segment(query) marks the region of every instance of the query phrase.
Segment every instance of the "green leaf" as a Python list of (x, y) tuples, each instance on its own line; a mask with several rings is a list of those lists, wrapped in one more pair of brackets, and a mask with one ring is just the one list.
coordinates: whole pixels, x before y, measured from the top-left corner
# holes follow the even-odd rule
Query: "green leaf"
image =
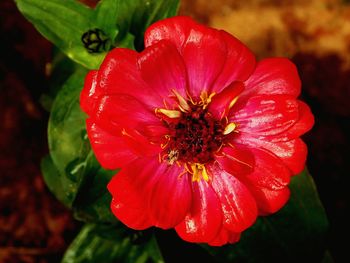
[(40, 33), (63, 51), (68, 57), (90, 69), (97, 68), (101, 62), (105, 55), (105, 53), (91, 54), (87, 51), (83, 44), (81, 39), (82, 35), (90, 29), (97, 28), (99, 25), (94, 22), (94, 11), (78, 1), (72, 0), (15, 0), (19, 9), (28, 20), (33, 23), (33, 24)]
[(132, 263), (155, 262), (159, 263), (164, 262), (157, 245), (155, 238), (151, 235), (148, 240), (141, 242), (142, 243), (133, 241), (133, 234), (129, 231), (122, 227), (111, 227), (100, 225), (86, 224), (67, 250), (63, 258), (62, 263), (78, 263), (82, 262), (86, 263), (105, 262), (103, 263), (116, 262), (128, 262)]
[(325, 237), (328, 227), (328, 223), (324, 209), (318, 197), (316, 188), (312, 178), (309, 174), (307, 170), (298, 175), (293, 177), (290, 185), (291, 191), (291, 197), (287, 205), (280, 211), (272, 216), (260, 217), (254, 225), (243, 233), (240, 241), (233, 245), (229, 245), (219, 248), (204, 246), (219, 262), (299, 262), (321, 262), (325, 249)]
[[(105, 56), (107, 51), (112, 47), (117, 46), (121, 47), (134, 48), (134, 38), (139, 47), (142, 46), (144, 30), (151, 24), (156, 21), (176, 14), (178, 7), (178, 0), (101, 0), (94, 10), (76, 0), (15, 0), (19, 9), (23, 14), (36, 28), (40, 33), (63, 51), (68, 57), (87, 68), (92, 69), (97, 69)], [(93, 32), (94, 40), (98, 34), (103, 44), (95, 46), (97, 51), (89, 52), (82, 41), (83, 35), (88, 32)]]
[(46, 69), (47, 75), (49, 75), (49, 86), (47, 90), (41, 95), (40, 100), (41, 105), (48, 111), (51, 111), (52, 105), (55, 98), (57, 94), (62, 87), (66, 81), (75, 71), (79, 69), (80, 66), (67, 57), (64, 53), (57, 48), (53, 48), (53, 57), (50, 63), (47, 64)]
[(87, 157), (90, 152), (90, 146), (87, 137), (85, 127), (85, 120), (86, 116), (81, 110), (79, 104), (79, 97), (83, 84), (86, 71), (82, 70), (74, 74), (70, 77), (57, 96), (53, 104), (48, 126), (48, 140), (51, 157), (54, 164), (62, 176), (62, 184), (64, 188), (67, 200), (70, 200), (70, 206), (75, 199), (79, 187), (82, 181), (82, 177), (86, 162)]
[(49, 188), (56, 196), (68, 206), (72, 208), (77, 219), (89, 222), (96, 222), (115, 223), (116, 221), (110, 210), (111, 197), (107, 190), (107, 184), (116, 171), (107, 171), (102, 168), (97, 161), (91, 149), (87, 136), (85, 123), (86, 115), (81, 111), (79, 103), (79, 97), (83, 84), (86, 70), (80, 69), (70, 77), (58, 94), (53, 104), (48, 127), (48, 139), (52, 165), (48, 166), (48, 161), (42, 162), (45, 164), (43, 172)]
[(332, 256), (329, 250), (326, 250), (324, 254), (324, 256), (321, 263), (334, 263), (334, 261)]
[(117, 0), (103, 0), (98, 3), (98, 4), (95, 9), (95, 20), (96, 22), (103, 31), (110, 36), (112, 40), (116, 40), (115, 39), (119, 31), (117, 27), (116, 26), (117, 17), (119, 6), (119, 1)]
[[(130, 31), (135, 37), (135, 45), (139, 51), (143, 46), (143, 36), (146, 29), (153, 23), (164, 18), (171, 17), (176, 15), (179, 7), (179, 0), (147, 0), (149, 1), (139, 0), (130, 1), (124, 0), (120, 0), (119, 4), (117, 24), (119, 28)], [(121, 36), (123, 36), (123, 31), (121, 31)]]
[(41, 164), (41, 169), (43, 176), (45, 182), (49, 189), (56, 197), (61, 202), (66, 205), (69, 205), (69, 201), (64, 193), (64, 188), (62, 184), (61, 177), (61, 175), (54, 164), (49, 154), (42, 159)]
[(86, 222), (105, 223), (116, 223), (117, 221), (116, 217), (112, 214), (110, 209), (110, 205), (112, 198), (110, 194), (107, 190), (107, 185), (117, 171), (108, 171), (102, 168), (97, 161), (95, 157), (91, 151), (91, 158), (87, 162), (87, 166), (85, 169), (84, 179), (84, 183), (80, 186), (79, 191), (73, 205), (73, 210), (75, 218), (82, 221)]

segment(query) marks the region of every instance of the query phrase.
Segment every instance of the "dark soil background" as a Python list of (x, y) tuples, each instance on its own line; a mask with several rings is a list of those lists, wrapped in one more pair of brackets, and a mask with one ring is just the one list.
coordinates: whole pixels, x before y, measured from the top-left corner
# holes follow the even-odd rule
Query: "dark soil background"
[[(48, 151), (46, 134), (48, 114), (39, 103), (40, 96), (48, 90), (47, 63), (51, 61), (52, 45), (39, 34), (30, 23), (26, 21), (18, 11), (12, 0), (0, 0), (0, 186), (0, 262), (59, 262), (63, 253), (79, 229), (80, 224), (73, 219), (69, 211), (61, 205), (47, 189), (42, 179), (40, 169), (40, 160)], [(308, 167), (317, 185), (320, 197), (325, 207), (330, 223), (328, 246), (335, 262), (341, 262), (348, 257), (346, 252), (348, 223), (346, 215), (349, 211), (349, 198), (350, 144), (350, 70), (349, 49), (342, 52), (337, 51), (322, 53), (318, 52), (317, 47), (304, 50), (300, 46), (300, 39), (290, 38), (287, 46), (284, 41), (269, 43), (277, 38), (274, 35), (265, 40), (264, 48), (257, 51), (260, 57), (266, 56), (278, 48), (278, 43), (287, 48), (286, 52), (298, 67), (303, 83), (302, 99), (310, 105), (316, 118), (316, 125), (304, 138), (309, 147)], [(223, 7), (222, 3), (231, 4), (234, 11), (241, 7), (229, 0), (206, 4), (202, 1), (188, 1), (182, 3), (181, 13), (190, 14), (205, 23), (216, 24), (210, 17), (218, 14), (217, 6)], [(312, 41), (313, 35), (305, 35), (303, 24), (291, 16), (285, 22), (289, 36), (301, 36)], [(245, 5), (255, 7), (272, 3), (280, 11), (276, 1), (251, 1)], [(343, 10), (350, 9), (343, 1), (329, 1)], [(350, 48), (350, 33), (344, 40)], [(346, 11), (344, 19), (349, 19), (350, 11)], [(279, 1), (288, 4), (301, 1)], [(298, 48), (292, 46), (298, 41)], [(90, 4), (97, 1), (89, 0)]]

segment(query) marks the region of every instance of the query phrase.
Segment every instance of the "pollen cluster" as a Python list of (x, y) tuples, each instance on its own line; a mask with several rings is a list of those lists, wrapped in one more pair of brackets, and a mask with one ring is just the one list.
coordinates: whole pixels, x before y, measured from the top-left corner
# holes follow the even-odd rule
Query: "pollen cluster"
[(190, 111), (186, 112), (182, 112), (180, 117), (177, 122), (172, 123), (168, 123), (170, 132), (169, 141), (167, 145), (168, 153), (169, 151), (168, 158), (171, 162), (175, 158), (179, 161), (187, 163), (196, 163), (205, 164), (213, 160), (214, 158), (213, 154), (219, 150), (223, 143), (224, 135), (223, 133), (225, 128), (221, 121), (215, 120), (207, 110), (200, 106), (192, 105)]

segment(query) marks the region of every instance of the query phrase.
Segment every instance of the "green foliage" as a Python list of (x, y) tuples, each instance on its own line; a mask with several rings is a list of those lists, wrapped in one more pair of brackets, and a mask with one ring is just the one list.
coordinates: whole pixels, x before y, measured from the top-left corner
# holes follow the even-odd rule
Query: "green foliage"
[(45, 180), (49, 188), (61, 202), (72, 208), (75, 215), (78, 219), (89, 222), (102, 222), (115, 223), (116, 219), (112, 214), (109, 207), (111, 199), (106, 187), (109, 181), (116, 171), (108, 171), (101, 168), (94, 156), (87, 138), (85, 124), (86, 115), (81, 111), (79, 103), (79, 98), (86, 72), (84, 69), (80, 69), (70, 77), (58, 94), (52, 107), (48, 128), (48, 135), (50, 155), (43, 160), (42, 165), (42, 169)]
[[(135, 38), (135, 47), (140, 50), (143, 46), (143, 35), (146, 29), (153, 23), (159, 20), (169, 17), (175, 16), (178, 10), (179, 2), (178, 0), (135, 0), (131, 1), (119, 1), (120, 6), (119, 10), (118, 19), (118, 24), (119, 28), (123, 29), (127, 29)], [(121, 35), (126, 32), (121, 31)]]
[[(136, 44), (141, 47), (144, 30), (152, 23), (160, 19), (175, 15), (178, 7), (178, 0), (131, 0), (101, 0), (94, 10), (75, 0), (15, 0), (19, 9), (28, 20), (31, 21), (40, 33), (63, 51), (71, 59), (87, 68), (92, 69), (97, 69), (110, 48), (116, 46), (134, 48), (134, 39), (136, 39)], [(97, 52), (90, 53), (82, 41), (82, 36), (86, 33), (97, 29), (101, 30), (101, 38), (105, 40), (106, 44), (99, 48)]]
[(88, 29), (99, 27), (93, 20), (94, 14), (93, 10), (77, 1), (69, 0), (64, 1), (60, 0), (15, 0), (19, 9), (28, 20), (31, 21), (39, 32), (63, 51), (71, 59), (89, 68), (94, 68), (98, 66), (106, 54), (89, 54), (81, 42), (81, 37)]
[(320, 262), (324, 253), (325, 247), (325, 237), (328, 226), (328, 222), (325, 213), (324, 209), (318, 197), (314, 182), (306, 169), (303, 173), (292, 178), (290, 186), (291, 190), (291, 197), (287, 205), (280, 211), (273, 215), (265, 217), (260, 217), (254, 225), (243, 233), (241, 239), (237, 244), (229, 245), (219, 248), (204, 246), (219, 262), (289, 262)]
[(93, 263), (97, 262), (112, 263), (112, 262), (139, 263), (149, 262), (160, 263), (164, 262), (155, 239), (151, 233), (149, 233), (145, 240), (138, 241), (135, 237), (135, 233), (132, 233), (121, 226), (113, 228), (106, 226), (91, 224), (86, 224), (67, 250), (63, 258), (62, 263)]

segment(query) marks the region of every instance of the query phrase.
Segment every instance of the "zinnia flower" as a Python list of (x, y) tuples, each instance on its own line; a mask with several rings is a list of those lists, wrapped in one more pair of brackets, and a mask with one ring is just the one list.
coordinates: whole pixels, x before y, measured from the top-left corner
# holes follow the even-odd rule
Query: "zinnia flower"
[(131, 228), (140, 230), (155, 226), (165, 229), (174, 228), (181, 238), (190, 242), (203, 242), (212, 245), (220, 245), (237, 242), (242, 232), (253, 224), (258, 216), (274, 213), (286, 203), (290, 194), (288, 187), (291, 176), (301, 172), (305, 164), (307, 149), (300, 136), (311, 128), (314, 120), (308, 106), (296, 99), (300, 92), (300, 82), (296, 68), (287, 58), (268, 58), (257, 63), (251, 51), (238, 40), (226, 32), (203, 26), (186, 17), (175, 17), (156, 22), (145, 32), (145, 48), (141, 53), (123, 48), (115, 48), (106, 57), (99, 69), (88, 72), (81, 96), (81, 107), (89, 116), (86, 122), (88, 135), (94, 152), (101, 165), (108, 169), (122, 168), (109, 184), (108, 188), (113, 197), (111, 208), (117, 218)]

